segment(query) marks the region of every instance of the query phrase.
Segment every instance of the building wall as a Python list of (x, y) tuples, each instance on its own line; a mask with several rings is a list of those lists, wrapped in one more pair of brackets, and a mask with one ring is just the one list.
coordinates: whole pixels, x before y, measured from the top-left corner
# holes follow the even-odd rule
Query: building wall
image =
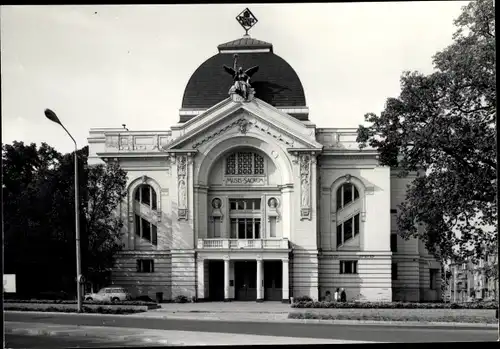
[[(389, 168), (378, 166), (374, 156), (341, 156), (326, 152), (321, 157), (317, 166), (313, 163), (310, 167), (310, 179), (312, 186), (310, 201), (310, 217), (301, 217), (301, 204), (300, 159), (288, 152), (287, 147), (269, 135), (258, 134), (252, 128), (246, 135), (245, 144), (261, 150), (266, 156), (268, 174), (268, 187), (262, 192), (263, 220), (267, 225), (266, 210), (267, 199), (273, 195), (280, 200), (280, 219), (276, 229), (278, 234), (289, 239), (293, 248), (290, 258), (290, 295), (294, 297), (305, 295), (318, 299), (327, 291), (333, 292), (337, 288), (345, 288), (349, 299), (378, 301), (403, 300), (412, 301), (437, 299), (436, 291), (429, 289), (429, 256), (416, 239), (406, 240), (398, 237), (398, 250), (392, 254), (390, 246), (391, 233), (397, 233), (394, 216), (391, 212), (404, 198), (406, 184), (411, 178), (398, 179)], [(176, 158), (168, 158), (168, 154), (154, 158), (120, 158), (120, 164), (128, 173), (129, 196), (120, 207), (119, 213), (126, 222), (124, 229), (125, 251), (119, 256), (112, 275), (114, 283), (132, 287), (134, 293), (146, 293), (151, 296), (156, 292), (164, 292), (164, 298), (172, 298), (178, 295), (196, 296), (196, 239), (205, 237), (213, 196), (222, 197), (226, 209), (228, 194), (222, 195), (216, 191), (225, 189), (221, 185), (223, 158), (215, 156), (242, 143), (241, 136), (232, 131), (203, 145), (191, 164), (189, 160), (186, 171), (188, 220), (179, 219), (178, 167)], [(132, 207), (133, 189), (141, 183), (150, 184), (157, 192), (162, 215), (155, 217), (158, 228), (158, 246), (153, 246), (138, 239), (135, 234)], [(348, 179), (359, 189), (360, 235), (349, 244), (338, 249), (336, 245), (336, 189)], [(143, 275), (132, 271), (141, 255), (150, 253), (161, 255), (155, 263), (155, 275)], [(93, 164), (100, 161), (97, 154), (106, 150), (101, 141), (107, 139), (102, 131), (93, 131), (90, 149)], [(358, 260), (357, 274), (339, 274), (341, 260)], [(398, 264), (398, 279), (393, 281), (391, 275), (392, 263)], [(228, 235), (227, 229), (222, 229), (223, 237)], [(208, 275), (204, 275), (207, 285)]]
[[(391, 282), (390, 221), (390, 184), (389, 169), (377, 166), (376, 160), (368, 157), (351, 158), (322, 156), (320, 165), (321, 187), (321, 203), (320, 244), (321, 250), (319, 260), (319, 295), (321, 299), (328, 290), (333, 294), (336, 288), (344, 288), (348, 299), (379, 301), (390, 301), (392, 297)], [(359, 199), (349, 205), (356, 208), (351, 214), (359, 212), (361, 216), (359, 237), (337, 248), (337, 225), (341, 222), (340, 215), (336, 211), (336, 192), (341, 185), (348, 182), (355, 185), (360, 195)], [(340, 261), (357, 261), (357, 274), (340, 274)]]
[[(140, 251), (125, 251), (117, 256), (115, 266), (112, 271), (112, 284), (126, 287), (132, 295), (134, 297), (141, 295), (147, 295), (153, 299), (156, 297), (156, 292), (163, 292), (163, 299), (171, 299), (172, 279), (172, 261), (171, 254), (167, 251), (157, 252), (159, 251), (150, 251), (146, 252)], [(154, 260), (154, 273), (141, 273), (137, 271), (137, 259), (150, 259)]]

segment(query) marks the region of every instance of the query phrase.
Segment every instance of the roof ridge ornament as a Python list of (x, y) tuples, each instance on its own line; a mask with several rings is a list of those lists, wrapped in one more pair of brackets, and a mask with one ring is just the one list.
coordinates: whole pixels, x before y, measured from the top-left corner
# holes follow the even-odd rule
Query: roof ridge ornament
[(258, 20), (248, 8), (247, 8), (241, 12), (236, 18), (236, 19), (241, 26), (242, 26), (246, 33), (245, 33), (244, 37), (249, 37), (248, 31), (258, 22)]

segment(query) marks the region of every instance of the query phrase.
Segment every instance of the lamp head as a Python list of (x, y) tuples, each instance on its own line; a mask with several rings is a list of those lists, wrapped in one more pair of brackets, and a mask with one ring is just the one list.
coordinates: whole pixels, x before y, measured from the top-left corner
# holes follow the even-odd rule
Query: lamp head
[(61, 123), (57, 116), (53, 111), (49, 109), (45, 109), (44, 113), (47, 118), (52, 121), (56, 123), (61, 124)]

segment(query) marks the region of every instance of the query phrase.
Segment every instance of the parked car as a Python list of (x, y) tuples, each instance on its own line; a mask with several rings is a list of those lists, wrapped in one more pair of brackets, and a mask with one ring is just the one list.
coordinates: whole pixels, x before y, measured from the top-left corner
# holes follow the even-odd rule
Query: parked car
[(100, 290), (96, 293), (91, 293), (85, 294), (84, 299), (90, 301), (94, 300), (95, 301), (113, 301), (111, 302), (119, 301), (130, 300), (132, 299), (131, 295), (125, 288), (121, 287), (105, 287)]

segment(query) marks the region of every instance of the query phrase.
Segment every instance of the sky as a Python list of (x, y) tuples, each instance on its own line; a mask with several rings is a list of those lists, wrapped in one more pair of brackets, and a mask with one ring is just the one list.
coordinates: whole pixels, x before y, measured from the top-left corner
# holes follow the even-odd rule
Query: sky
[(275, 53), (286, 60), (296, 71), (304, 87), (310, 120), (320, 127), (356, 127), (364, 121), (364, 115), (369, 112), (381, 113), (387, 98), (399, 96), (401, 72), (409, 70), (429, 73), (433, 71), (432, 56), (450, 44), (455, 29), (453, 22), (468, 1), (425, 1), (413, 2), (291, 4), (126, 5), (48, 6), (2, 6), (0, 10), (1, 30), (1, 61), (2, 143), (20, 141), (37, 143), (46, 142), (61, 152), (71, 152), (74, 146), (62, 128), (46, 119), (43, 112), (47, 108), (54, 110), (81, 147), (86, 145), (90, 127), (120, 127), (125, 123), (129, 130), (167, 130), (178, 122), (183, 93), (189, 79), (198, 66), (217, 52), (217, 45), (242, 37), (245, 32), (234, 19), (247, 5), (258, 19), (257, 25), (250, 30), (250, 36), (273, 44)]

